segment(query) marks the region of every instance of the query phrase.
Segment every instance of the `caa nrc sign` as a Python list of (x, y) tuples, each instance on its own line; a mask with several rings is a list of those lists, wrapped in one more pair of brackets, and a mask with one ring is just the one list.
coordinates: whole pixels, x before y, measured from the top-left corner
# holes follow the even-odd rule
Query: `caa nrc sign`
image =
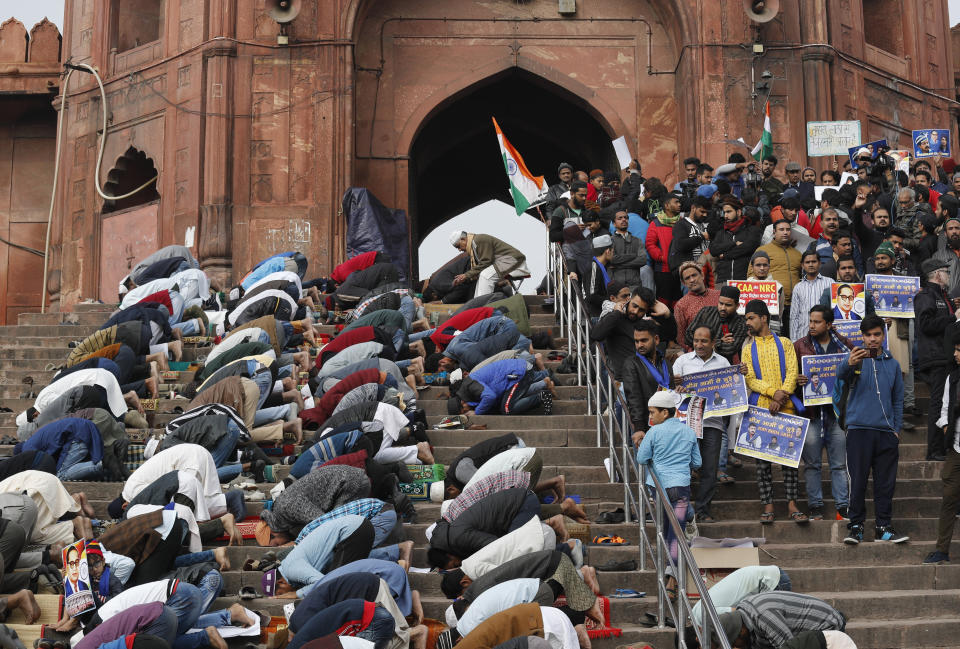
[(839, 155), (848, 156), (848, 148), (858, 146), (861, 142), (860, 121), (814, 121), (807, 123), (806, 131), (807, 135), (807, 145), (808, 157)]

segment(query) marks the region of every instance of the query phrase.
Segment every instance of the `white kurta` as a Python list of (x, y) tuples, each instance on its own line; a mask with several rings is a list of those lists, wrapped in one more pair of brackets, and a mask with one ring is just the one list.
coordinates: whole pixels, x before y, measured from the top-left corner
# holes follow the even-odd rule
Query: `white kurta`
[(201, 507), (199, 501), (203, 499), (206, 509), (212, 512), (226, 512), (225, 496), (222, 491), (213, 457), (205, 447), (194, 444), (178, 444), (153, 456), (132, 473), (126, 482), (121, 494), (124, 500), (129, 501), (155, 480), (172, 471), (181, 471), (189, 473), (199, 482), (203, 498), (197, 500), (197, 508)]
[(42, 471), (26, 470), (11, 476), (0, 483), (0, 493), (25, 493), (37, 504), (37, 520), (32, 536), (27, 542), (46, 545), (58, 542), (68, 544), (74, 542), (73, 521), (58, 522), (60, 518), (69, 512), (80, 512), (80, 507), (56, 476)]
[(123, 417), (127, 411), (127, 406), (122, 392), (115, 376), (105, 369), (99, 368), (91, 368), (74, 372), (50, 384), (39, 392), (35, 400), (34, 407), (42, 413), (47, 406), (71, 388), (82, 385), (100, 386), (106, 391), (109, 409), (115, 417)]
[(402, 462), (406, 464), (421, 464), (422, 462), (417, 458), (418, 450), (415, 445), (411, 446), (393, 447), (399, 437), (400, 430), (410, 423), (406, 416), (395, 406), (382, 402), (378, 404), (375, 420), (383, 423), (383, 433), (381, 447), (374, 457), (377, 462), (383, 463)]
[(476, 552), (462, 562), (461, 568), (466, 575), (475, 580), (509, 560), (546, 549), (553, 549), (553, 542), (547, 546), (541, 522), (534, 515), (526, 524), (492, 542)]

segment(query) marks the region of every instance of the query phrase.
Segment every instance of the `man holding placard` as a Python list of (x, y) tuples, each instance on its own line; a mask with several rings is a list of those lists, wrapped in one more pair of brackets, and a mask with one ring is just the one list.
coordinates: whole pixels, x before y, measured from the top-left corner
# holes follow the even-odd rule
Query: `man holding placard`
[[(820, 379), (820, 373), (804, 371), (798, 378), (798, 385), (802, 387), (807, 416), (810, 422), (802, 453), (810, 519), (817, 520), (823, 519), (822, 472), (822, 455), (825, 447), (831, 472), (831, 488), (837, 512), (843, 518), (847, 518), (848, 498), (848, 485), (846, 469), (846, 436), (838, 422), (832, 407), (833, 382)], [(805, 359), (818, 362), (824, 359), (830, 359), (836, 368), (839, 364), (842, 355), (849, 352), (854, 347), (850, 341), (833, 330), (833, 312), (828, 306), (816, 305), (810, 309), (808, 319), (808, 334), (795, 342), (795, 350), (803, 368)], [(816, 382), (824, 389), (820, 390), (812, 389)], [(814, 401), (821, 405), (810, 405)]]
[[(746, 381), (750, 404), (762, 408), (767, 407), (772, 416), (780, 412), (795, 414), (798, 409), (793, 402), (798, 376), (797, 360), (795, 350), (789, 339), (771, 334), (769, 323), (769, 310), (762, 300), (751, 300), (746, 306), (746, 321), (753, 340), (743, 348), (742, 358), (747, 370)], [(764, 509), (760, 519), (764, 525), (775, 521), (771, 462), (757, 459), (757, 477), (761, 503)], [(790, 517), (798, 524), (807, 523), (810, 519), (798, 509), (796, 502), (799, 491), (798, 469), (782, 466), (784, 483)]]
[[(717, 474), (725, 429), (724, 418), (716, 416), (704, 417), (702, 438), (700, 442), (700, 451), (703, 459), (698, 490), (696, 496), (696, 514), (699, 522), (716, 522), (710, 513), (710, 505), (716, 491)], [(726, 359), (715, 352), (715, 332), (711, 327), (705, 325), (697, 327), (692, 336), (693, 351), (679, 356), (673, 366), (673, 375), (680, 378), (681, 385), (684, 376), (701, 372), (729, 367), (730, 363)], [(717, 394), (708, 398), (708, 403), (716, 403)]]
[(893, 496), (895, 490), (899, 456), (899, 436), (903, 421), (904, 384), (899, 364), (883, 347), (885, 328), (883, 320), (877, 316), (867, 316), (861, 321), (860, 328), (864, 341), (864, 347), (857, 347), (841, 362), (837, 378), (848, 383), (849, 391), (846, 402), (845, 422), (847, 429), (847, 461), (850, 485), (848, 534), (843, 542), (849, 545), (857, 545), (862, 542), (866, 515), (865, 496), (868, 481), (872, 470), (876, 528), (874, 540), (898, 543), (906, 542), (909, 537), (898, 534), (891, 525)]

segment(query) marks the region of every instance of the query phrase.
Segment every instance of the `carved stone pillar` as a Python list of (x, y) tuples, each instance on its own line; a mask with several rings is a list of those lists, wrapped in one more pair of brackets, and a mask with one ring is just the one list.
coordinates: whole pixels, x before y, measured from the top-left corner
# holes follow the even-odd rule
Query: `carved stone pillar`
[(229, 289), (232, 279), (232, 205), (224, 203), (204, 204), (200, 206), (200, 230), (198, 250), (201, 268), (207, 275), (217, 279), (225, 290)]

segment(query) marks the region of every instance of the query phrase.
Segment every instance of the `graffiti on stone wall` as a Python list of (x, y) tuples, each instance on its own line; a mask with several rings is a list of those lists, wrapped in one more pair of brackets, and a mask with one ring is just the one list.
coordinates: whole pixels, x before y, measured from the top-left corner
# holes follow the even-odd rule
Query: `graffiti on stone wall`
[(292, 219), (283, 227), (265, 229), (262, 241), (263, 251), (268, 255), (291, 250), (308, 251), (312, 242), (312, 230), (310, 221), (299, 219)]

